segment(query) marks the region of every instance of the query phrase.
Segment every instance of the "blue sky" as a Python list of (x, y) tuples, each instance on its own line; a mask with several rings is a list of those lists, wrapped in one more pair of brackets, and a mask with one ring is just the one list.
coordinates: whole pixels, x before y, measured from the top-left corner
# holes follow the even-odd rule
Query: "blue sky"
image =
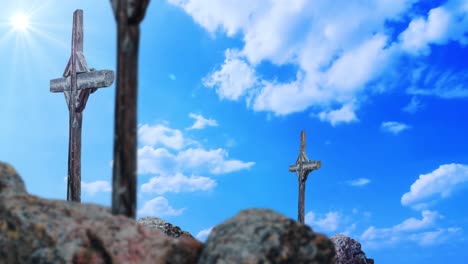
[[(468, 109), (468, 1), (457, 0), (439, 1), (395, 0), (356, 1), (258, 0), (243, 1), (221, 0), (152, 0), (142, 25), (139, 66), (138, 145), (138, 216), (157, 216), (177, 225), (204, 240), (212, 227), (248, 207), (271, 208), (296, 220), (298, 182), (295, 174), (287, 172), (298, 156), (300, 130), (307, 132), (307, 154), (311, 160), (322, 160), (322, 169), (312, 172), (307, 182), (305, 200), (306, 222), (316, 231), (329, 235), (344, 233), (360, 241), (365, 252), (381, 263), (419, 263), (455, 262), (467, 258), (467, 233), (468, 141), (466, 137)], [(12, 164), (22, 176), (30, 193), (48, 198), (65, 200), (68, 150), (68, 111), (63, 95), (49, 93), (49, 80), (60, 77), (70, 55), (72, 12), (79, 8), (84, 10), (84, 53), (89, 66), (98, 69), (116, 69), (116, 29), (109, 1), (0, 1), (0, 160)], [(115, 85), (91, 95), (84, 113), (82, 156), (82, 201), (110, 206), (110, 192)], [(12, 17), (22, 12), (29, 17), (30, 23), (24, 31), (12, 24)]]

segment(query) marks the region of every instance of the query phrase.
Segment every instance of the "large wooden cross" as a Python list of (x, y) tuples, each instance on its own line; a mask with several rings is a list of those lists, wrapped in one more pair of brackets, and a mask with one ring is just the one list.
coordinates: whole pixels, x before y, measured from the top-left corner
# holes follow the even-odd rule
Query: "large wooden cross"
[(289, 172), (296, 172), (299, 182), (299, 190), (298, 213), (298, 221), (304, 225), (304, 202), (305, 184), (309, 173), (320, 168), (321, 166), (321, 161), (313, 161), (309, 160), (306, 154), (305, 150), (306, 146), (305, 131), (301, 131), (300, 151), (297, 160), (295, 164), (289, 166)]
[(76, 10), (73, 15), (73, 22), (72, 45), (71, 56), (63, 74), (63, 78), (54, 79), (50, 81), (50, 91), (54, 93), (63, 92), (65, 96), (69, 111), (69, 144), (68, 167), (67, 194), (67, 201), (81, 202), (81, 140), (82, 114), (87, 102), (89, 95), (94, 92), (99, 88), (111, 86), (114, 80), (114, 73), (110, 70), (95, 71), (88, 68), (83, 52), (83, 10)]

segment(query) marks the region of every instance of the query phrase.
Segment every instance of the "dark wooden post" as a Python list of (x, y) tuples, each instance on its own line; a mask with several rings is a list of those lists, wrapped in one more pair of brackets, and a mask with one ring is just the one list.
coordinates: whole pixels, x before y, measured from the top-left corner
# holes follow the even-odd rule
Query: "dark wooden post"
[(305, 204), (304, 200), (305, 192), (306, 181), (309, 173), (320, 168), (321, 166), (321, 161), (310, 161), (307, 156), (305, 151), (306, 145), (305, 131), (301, 131), (301, 139), (299, 155), (297, 160), (294, 165), (289, 166), (289, 172), (296, 172), (299, 182), (298, 215), (298, 221), (304, 225), (304, 208)]
[(89, 95), (94, 92), (99, 88), (112, 85), (114, 78), (113, 72), (109, 70), (93, 71), (88, 68), (83, 52), (83, 10), (75, 10), (73, 17), (72, 50), (69, 61), (63, 74), (64, 78), (54, 79), (50, 81), (50, 91), (55, 93), (60, 92), (64, 93), (69, 110), (69, 151), (68, 166), (67, 201), (81, 202), (81, 141), (82, 119), (82, 113), (86, 105)]
[(136, 214), (136, 201), (137, 139), (137, 106), (138, 72), (138, 56), (139, 44), (140, 24), (145, 15), (149, 0), (111, 0), (112, 6), (117, 24), (117, 83), (115, 113), (113, 170), (112, 205), (112, 213), (125, 215), (130, 218), (135, 218)]

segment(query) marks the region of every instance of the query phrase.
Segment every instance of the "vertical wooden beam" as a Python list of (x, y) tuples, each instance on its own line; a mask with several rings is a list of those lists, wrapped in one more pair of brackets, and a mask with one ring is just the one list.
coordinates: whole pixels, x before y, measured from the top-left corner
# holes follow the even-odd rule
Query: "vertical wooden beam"
[(114, 146), (113, 167), (112, 213), (125, 215), (130, 218), (135, 218), (136, 214), (136, 201), (137, 145), (137, 117), (138, 73), (138, 56), (139, 46), (140, 24), (144, 17), (149, 0), (111, 0), (112, 5), (117, 23), (117, 85), (115, 111)]
[(304, 224), (304, 211), (305, 203), (304, 199), (305, 195), (305, 181), (299, 180), (299, 184), (298, 205), (298, 222)]
[(78, 113), (76, 110), (76, 99), (78, 95), (77, 84), (77, 72), (76, 68), (77, 60), (76, 52), (83, 52), (83, 10), (75, 10), (73, 17), (72, 44), (71, 61), (71, 73), (70, 71), (71, 85), (70, 89), (71, 97), (69, 105), (70, 118), (69, 129), (69, 166), (68, 170), (69, 172), (68, 181), (67, 200), (70, 201), (81, 202), (81, 140), (82, 118), (82, 113)]

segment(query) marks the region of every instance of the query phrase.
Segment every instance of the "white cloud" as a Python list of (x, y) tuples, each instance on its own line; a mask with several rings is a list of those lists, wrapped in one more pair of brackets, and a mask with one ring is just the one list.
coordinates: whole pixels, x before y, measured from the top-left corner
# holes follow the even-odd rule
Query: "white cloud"
[(468, 72), (464, 71), (454, 71), (449, 69), (437, 70), (433, 68), (426, 67), (414, 70), (411, 86), (405, 91), (409, 94), (421, 96), (434, 96), (445, 99), (462, 98), (468, 98), (468, 88), (466, 84), (468, 81)]
[[(251, 168), (256, 162), (244, 162), (240, 160), (228, 158), (228, 152), (221, 148), (205, 150), (197, 141), (189, 139), (185, 139), (181, 131), (167, 127), (163, 125), (156, 125), (152, 126), (145, 124), (140, 126), (139, 133), (142, 143), (149, 144), (138, 149), (138, 173), (143, 174), (151, 173), (163, 175), (173, 175), (186, 172), (193, 173), (198, 173), (225, 174), (245, 169)], [(197, 120), (194, 126), (200, 127), (209, 123), (213, 126), (216, 121), (203, 118), (202, 116), (194, 115)], [(162, 147), (153, 147), (159, 144), (172, 148), (172, 150)], [(188, 145), (194, 142), (199, 146), (187, 148)], [(204, 124), (197, 124), (198, 120)]]
[(337, 96), (345, 96), (350, 92), (349, 96), (358, 91), (364, 88), (365, 84), (370, 80), (370, 77), (375, 76), (382, 68), (386, 61), (387, 52), (384, 48), (387, 42), (387, 37), (383, 35), (375, 35), (356, 48), (345, 53), (335, 61), (327, 73), (327, 79), (326, 81), (327, 87), (335, 87)]
[(186, 143), (183, 136), (181, 131), (176, 129), (172, 129), (166, 126), (162, 125), (156, 125), (152, 126), (145, 124), (139, 126), (138, 131), (138, 137), (142, 144), (147, 145), (153, 146), (159, 144), (177, 150), (181, 149)]
[(426, 210), (422, 212), (422, 219), (409, 218), (401, 222), (401, 223), (388, 228), (377, 228), (373, 226), (370, 227), (365, 230), (360, 237), (361, 242), (367, 246), (374, 247), (389, 245), (394, 245), (403, 241), (416, 242), (419, 244), (423, 244), (429, 240), (429, 237), (423, 238), (432, 232), (433, 232), (438, 220), (443, 217), (438, 212)]
[(360, 178), (358, 179), (352, 180), (348, 182), (349, 185), (354, 186), (364, 186), (370, 183), (371, 182), (370, 179), (364, 178)]
[(189, 148), (181, 151), (176, 154), (170, 153), (167, 149), (161, 148), (155, 148), (147, 146), (138, 149), (138, 172), (142, 174), (148, 173), (161, 174), (167, 174), (190, 171), (198, 173), (225, 174), (237, 171), (251, 168), (256, 162), (244, 162), (240, 160), (232, 159), (228, 159), (228, 152), (221, 148), (208, 150), (201, 148)]
[(195, 237), (199, 240), (203, 242), (205, 242), (211, 232), (213, 228), (214, 227), (210, 227), (210, 228), (199, 231)]
[(189, 116), (190, 117), (194, 119), (195, 119), (195, 123), (188, 129), (202, 129), (208, 126), (218, 126), (218, 124), (216, 120), (212, 119), (208, 119), (200, 115), (192, 113), (190, 113)]
[(398, 122), (390, 121), (388, 122), (382, 122), (381, 127), (382, 130), (396, 135), (397, 134), (401, 133), (401, 132), (410, 128), (410, 126), (406, 124)]
[[(241, 4), (231, 0), (168, 0), (172, 4), (180, 7), (200, 25), (212, 34), (223, 33), (231, 37), (239, 37), (244, 44), (240, 51), (226, 49), (225, 60), (221, 68), (210, 74), (203, 80), (206, 87), (216, 87), (216, 91), (221, 99), (237, 100), (246, 95), (247, 106), (256, 111), (265, 111), (280, 115), (303, 111), (312, 107), (325, 114), (330, 105), (340, 105), (348, 114), (337, 122), (348, 122), (358, 120), (353, 111), (349, 111), (349, 103), (359, 103), (359, 94), (375, 89), (368, 85), (371, 81), (376, 80), (390, 63), (393, 57), (398, 54), (386, 35), (385, 22), (397, 20), (411, 7), (415, 0), (355, 2), (351, 1), (310, 1), (304, 0), (282, 1), (253, 0)], [(266, 77), (257, 71), (261, 62), (270, 62), (275, 66), (292, 66), (297, 68), (295, 79), (282, 82), (270, 77)]]
[(430, 10), (427, 20), (423, 18), (417, 18), (411, 21), (407, 29), (400, 34), (402, 49), (408, 52), (413, 53), (423, 52), (428, 53), (429, 43), (437, 43), (441, 44), (447, 41), (449, 28), (451, 24), (451, 15), (444, 7), (439, 7)]
[(353, 104), (345, 104), (347, 105), (343, 105), (341, 109), (331, 111), (327, 112), (322, 112), (318, 115), (320, 120), (330, 122), (332, 126), (334, 126), (341, 123), (347, 123), (359, 121), (358, 120), (354, 111), (354, 107)]
[(148, 173), (163, 174), (168, 173), (175, 167), (176, 163), (176, 156), (171, 153), (165, 148), (154, 148), (150, 146), (145, 146), (138, 149), (137, 153), (138, 157), (138, 173), (143, 174)]
[(432, 9), (428, 13), (427, 18), (421, 17), (416, 17), (409, 23), (408, 28), (399, 35), (400, 43), (402, 50), (416, 55), (423, 54), (429, 54), (431, 44), (440, 45), (446, 44), (450, 41), (456, 41), (465, 46), (468, 42), (468, 37), (465, 35), (468, 30), (466, 26), (468, 22), (468, 11), (466, 1), (450, 0), (443, 5)]
[(440, 219), (441, 217), (439, 213), (435, 211), (424, 210), (423, 212), (422, 210), (422, 219), (410, 218), (409, 218), (405, 220), (401, 223), (392, 228), (396, 231), (412, 231), (419, 230), (433, 226), (437, 219)]
[(203, 82), (206, 87), (215, 88), (216, 92), (221, 99), (237, 100), (256, 84), (256, 79), (255, 72), (246, 61), (239, 56), (238, 51), (230, 50), (228, 49), (225, 53), (226, 58), (221, 68), (204, 78)]
[(140, 217), (145, 216), (155, 216), (159, 217), (168, 216), (177, 216), (182, 214), (185, 209), (186, 208), (179, 209), (175, 209), (170, 206), (168, 201), (165, 197), (159, 196), (155, 198), (146, 202), (141, 208), (138, 212), (138, 213)]
[(441, 244), (448, 241), (452, 240), (455, 237), (461, 234), (462, 230), (461, 228), (457, 227), (452, 227), (448, 228), (438, 228), (437, 230), (433, 231), (422, 232), (420, 233), (410, 235), (409, 238), (412, 242), (413, 241), (422, 246), (431, 246)]
[[(417, 12), (411, 9), (416, 0), (376, 1), (361, 2), (340, 0), (334, 1), (320, 0), (311, 2), (307, 0), (279, 1), (253, 0), (241, 4), (232, 0), (167, 0), (172, 4), (181, 8), (201, 26), (213, 35), (222, 34), (242, 40), (244, 45), (239, 49), (226, 48), (224, 63), (218, 68), (203, 79), (204, 85), (215, 89), (220, 98), (237, 101), (245, 95), (247, 106), (255, 111), (264, 111), (278, 115), (285, 115), (310, 109), (323, 120), (335, 123), (348, 123), (359, 119), (349, 106), (355, 103), (359, 104), (366, 95), (384, 91), (393, 85), (378, 83), (385, 79), (382, 73), (389, 69), (396, 73), (391, 79), (401, 79), (403, 72), (391, 67), (398, 67), (397, 59), (406, 54), (427, 54), (431, 45), (442, 45), (452, 41), (457, 41), (462, 45), (468, 44), (467, 28), (468, 18), (468, 9), (465, 1), (449, 0), (443, 5), (432, 9), (426, 14), (414, 17)], [(446, 98), (467, 97), (468, 93), (462, 81), (451, 87), (427, 90), (414, 87), (408, 90), (417, 95), (437, 95)], [(282, 81), (262, 73), (259, 65), (263, 62), (271, 63), (274, 67), (291, 66), (297, 69), (295, 77)], [(407, 27), (402, 32), (390, 25), (394, 22), (406, 23)], [(330, 111), (330, 105), (337, 105), (342, 112)], [(393, 40), (390, 32), (400, 34)], [(408, 22), (404, 20), (409, 16), (414, 18)]]
[(174, 175), (162, 176), (158, 176), (151, 178), (148, 182), (141, 185), (141, 192), (150, 192), (158, 194), (163, 194), (167, 192), (173, 192), (177, 193), (182, 192), (207, 191), (212, 189), (216, 186), (216, 182), (208, 177), (198, 176), (192, 176), (188, 177), (180, 173)]
[(101, 192), (111, 192), (112, 188), (110, 183), (107, 181), (95, 181), (87, 183), (87, 182), (82, 181), (81, 184), (82, 190), (90, 196), (94, 196), (96, 193)]
[(451, 163), (439, 166), (440, 167), (430, 173), (420, 175), (418, 179), (411, 185), (410, 191), (404, 194), (401, 199), (401, 203), (406, 206), (412, 206), (417, 208), (423, 207), (425, 203), (430, 203), (445, 198), (450, 197), (451, 194), (458, 190), (467, 186), (468, 184), (468, 167), (467, 165)]
[(411, 100), (402, 110), (408, 113), (413, 114), (420, 110), (423, 106), (420, 100), (415, 97), (412, 97)]
[(341, 216), (339, 212), (329, 212), (322, 218), (316, 218), (316, 215), (312, 212), (308, 212), (305, 216), (304, 220), (305, 224), (309, 225), (315, 230), (325, 232), (330, 232), (335, 231), (339, 228), (340, 218)]
[(217, 149), (207, 150), (200, 148), (189, 148), (179, 153), (176, 159), (179, 166), (185, 169), (194, 170), (207, 170), (211, 173), (216, 174), (223, 174), (245, 169), (252, 167), (256, 163), (252, 162), (243, 162), (239, 160), (227, 160), (228, 153), (223, 149), (219, 148)]

